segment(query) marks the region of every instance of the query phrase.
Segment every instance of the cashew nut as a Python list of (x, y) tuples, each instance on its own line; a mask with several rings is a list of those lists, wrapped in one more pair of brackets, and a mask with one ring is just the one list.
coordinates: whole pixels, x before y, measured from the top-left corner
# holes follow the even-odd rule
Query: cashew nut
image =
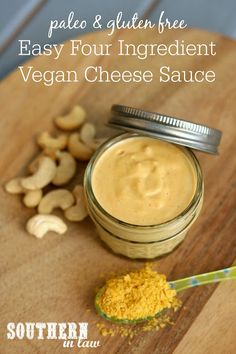
[(24, 195), (23, 201), (24, 205), (29, 208), (33, 208), (37, 206), (40, 202), (43, 194), (41, 189), (37, 189), (39, 190), (34, 190), (26, 192), (25, 197)]
[(24, 192), (24, 190), (21, 184), (21, 177), (17, 177), (12, 179), (5, 184), (5, 189), (8, 193), (13, 194), (19, 194)]
[(72, 206), (74, 202), (74, 198), (72, 193), (69, 191), (65, 189), (57, 189), (47, 193), (41, 200), (38, 206), (38, 212), (41, 214), (50, 214), (53, 210), (55, 208), (60, 208), (64, 210)]
[(25, 195), (23, 199), (23, 204), (24, 202), (25, 206), (30, 208), (32, 207), (36, 207), (39, 203), (42, 197), (42, 191), (41, 189), (33, 190), (28, 190), (23, 187), (22, 188), (21, 182), (22, 178), (20, 177), (16, 177), (8, 182), (5, 186), (6, 191), (9, 193), (14, 194), (18, 194), (25, 193)]
[(30, 218), (27, 223), (26, 228), (28, 232), (38, 238), (42, 238), (48, 231), (53, 231), (59, 234), (62, 234), (66, 232), (67, 228), (66, 224), (58, 217), (53, 215), (47, 215), (39, 214)]
[(80, 137), (81, 141), (91, 148), (94, 149), (94, 141), (96, 133), (96, 131), (95, 126), (91, 123), (85, 123), (82, 127), (80, 131)]
[(73, 193), (76, 200), (76, 205), (73, 206), (65, 210), (64, 214), (67, 219), (71, 221), (81, 221), (88, 215), (88, 211), (87, 211), (85, 202), (84, 193), (83, 187), (80, 185), (78, 185), (74, 188)]
[(56, 154), (57, 150), (49, 148), (46, 148), (38, 154), (30, 163), (27, 167), (28, 171), (32, 174), (35, 173), (38, 167), (39, 160), (43, 157), (41, 156), (47, 156), (54, 160), (56, 160)]
[(82, 127), (80, 131), (80, 140), (88, 146), (93, 150), (95, 151), (99, 146), (107, 140), (106, 138), (95, 138), (96, 133), (96, 129), (94, 125), (91, 123), (85, 123)]
[(72, 155), (70, 153), (66, 152), (57, 151), (56, 153), (56, 157), (59, 161), (59, 166), (58, 164), (56, 174), (52, 182), (53, 184), (58, 186), (63, 185), (70, 181), (74, 176), (76, 171), (76, 161)]
[(68, 149), (72, 155), (74, 157), (82, 161), (86, 161), (89, 160), (93, 153), (93, 151), (91, 148), (80, 141), (80, 137), (79, 133), (72, 133), (69, 137), (68, 145)]
[(29, 190), (41, 189), (47, 185), (52, 181), (56, 174), (56, 169), (57, 169), (55, 161), (51, 158), (47, 156), (42, 156), (38, 159), (37, 164), (37, 169), (33, 175), (21, 179), (21, 186)]
[(49, 132), (43, 132), (38, 136), (37, 141), (38, 144), (41, 148), (45, 149), (46, 148), (58, 150), (60, 149), (60, 150), (64, 149), (67, 145), (68, 138), (66, 134), (61, 134), (57, 137), (52, 137)]
[(60, 129), (65, 130), (73, 130), (79, 127), (84, 121), (86, 116), (86, 112), (85, 111), (81, 106), (77, 105), (66, 115), (64, 116), (60, 116), (56, 118), (55, 119), (55, 123)]

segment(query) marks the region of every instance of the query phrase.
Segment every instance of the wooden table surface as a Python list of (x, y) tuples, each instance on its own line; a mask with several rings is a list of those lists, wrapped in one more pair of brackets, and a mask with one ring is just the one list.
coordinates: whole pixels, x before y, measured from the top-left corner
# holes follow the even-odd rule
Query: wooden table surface
[[(169, 43), (177, 37), (191, 43), (214, 41), (217, 45), (217, 55), (213, 57), (151, 57), (147, 60), (138, 60), (133, 57), (119, 58), (113, 56), (100, 58), (91, 56), (86, 58), (69, 56), (68, 52), (56, 61), (47, 57), (40, 57), (30, 63), (36, 69), (73, 70), (78, 69), (82, 70), (89, 65), (101, 65), (108, 69), (152, 70), (157, 73), (161, 65), (169, 65), (175, 68), (215, 70), (217, 79), (214, 84), (204, 83), (199, 84), (169, 83), (160, 84), (157, 78), (150, 84), (87, 83), (57, 84), (50, 87), (30, 82), (24, 84), (18, 72), (14, 72), (1, 83), (0, 90), (0, 147), (1, 155), (0, 172), (2, 184), (12, 177), (24, 172), (27, 164), (38, 151), (34, 141), (35, 135), (43, 130), (53, 130), (53, 117), (62, 114), (78, 103), (86, 108), (90, 120), (96, 123), (100, 135), (106, 131), (102, 124), (109, 118), (109, 110), (112, 103), (125, 104), (176, 116), (207, 124), (224, 131), (219, 157), (197, 152), (203, 170), (205, 185), (204, 207), (199, 218), (189, 232), (184, 242), (171, 254), (153, 261), (156, 269), (166, 274), (170, 280), (231, 266), (236, 261), (236, 156), (235, 152), (236, 96), (236, 42), (218, 35), (194, 30), (175, 33), (171, 31), (162, 35), (161, 41)], [(23, 207), (19, 197), (8, 195), (1, 188), (0, 221), (0, 354), (71, 353), (117, 353), (232, 354), (236, 352), (236, 285), (234, 281), (187, 290), (180, 295), (185, 306), (174, 315), (175, 325), (158, 332), (141, 333), (129, 346), (127, 338), (115, 337), (101, 337), (95, 325), (98, 318), (93, 307), (94, 288), (101, 284), (100, 273), (119, 272), (127, 268), (139, 268), (145, 261), (130, 260), (112, 253), (98, 239), (93, 223), (88, 219), (79, 224), (68, 223), (67, 235), (50, 234), (40, 241), (26, 233), (24, 227), (27, 219), (35, 212)], [(100, 340), (102, 346), (97, 349), (63, 349), (60, 340), (6, 340), (7, 322), (89, 322), (89, 340)], [(132, 32), (120, 31), (112, 38), (103, 33), (89, 34), (83, 39), (91, 43), (115, 41), (119, 38), (136, 43), (146, 42), (151, 43), (157, 40), (155, 31)], [(81, 181), (82, 169), (81, 165), (77, 178)]]

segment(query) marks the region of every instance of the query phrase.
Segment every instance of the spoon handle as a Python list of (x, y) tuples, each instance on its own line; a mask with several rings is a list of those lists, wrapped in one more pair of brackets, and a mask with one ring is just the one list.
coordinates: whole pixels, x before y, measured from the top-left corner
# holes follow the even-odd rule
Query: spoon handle
[(236, 279), (236, 266), (228, 268), (227, 268), (220, 270), (202, 274), (189, 277), (174, 281), (170, 281), (169, 283), (171, 286), (173, 288), (178, 292), (188, 288), (213, 283), (220, 282), (228, 280)]

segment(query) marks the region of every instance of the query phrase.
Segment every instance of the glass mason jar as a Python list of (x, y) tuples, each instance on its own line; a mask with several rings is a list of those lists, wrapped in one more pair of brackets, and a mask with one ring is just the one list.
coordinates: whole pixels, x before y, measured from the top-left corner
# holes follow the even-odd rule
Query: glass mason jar
[(196, 187), (194, 195), (188, 207), (177, 216), (166, 222), (155, 225), (136, 225), (127, 223), (117, 219), (111, 215), (101, 206), (96, 198), (93, 190), (92, 179), (94, 169), (98, 161), (105, 151), (116, 144), (126, 139), (138, 137), (146, 135), (131, 133), (124, 133), (109, 140), (98, 149), (91, 159), (85, 171), (84, 184), (85, 197), (89, 213), (96, 226), (100, 238), (116, 253), (124, 255), (131, 258), (152, 258), (160, 256), (170, 252), (183, 241), (187, 232), (199, 215), (203, 201), (203, 193), (204, 187), (202, 173), (198, 160), (192, 151), (186, 147), (181, 147), (196, 174)]

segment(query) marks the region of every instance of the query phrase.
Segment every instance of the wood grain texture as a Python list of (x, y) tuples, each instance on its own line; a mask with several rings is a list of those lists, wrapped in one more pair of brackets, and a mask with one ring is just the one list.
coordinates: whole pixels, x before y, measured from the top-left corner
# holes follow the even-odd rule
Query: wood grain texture
[(220, 284), (219, 286), (206, 304), (197, 318), (175, 350), (174, 354), (188, 353), (187, 348), (191, 348), (191, 354), (206, 353), (235, 353), (235, 311), (231, 310), (235, 308), (236, 290), (234, 282), (229, 282), (224, 284)]
[[(158, 72), (161, 65), (169, 65), (179, 69), (214, 69), (218, 80), (213, 84), (161, 84), (156, 80), (150, 84), (91, 84), (83, 82), (76, 84), (56, 84), (51, 87), (29, 83), (23, 83), (18, 72), (14, 72), (1, 83), (0, 90), (1, 103), (0, 136), (1, 163), (0, 169), (1, 183), (24, 171), (27, 164), (37, 152), (34, 140), (35, 135), (42, 130), (53, 130), (52, 117), (64, 113), (77, 103), (84, 105), (90, 119), (96, 123), (100, 135), (107, 131), (103, 124), (107, 121), (111, 103), (125, 104), (193, 120), (223, 130), (223, 138), (219, 156), (197, 153), (202, 167), (205, 181), (205, 195), (204, 206), (199, 218), (189, 232), (185, 240), (173, 253), (160, 259), (154, 260), (155, 267), (172, 280), (229, 266), (236, 260), (236, 156), (235, 152), (236, 50), (235, 42), (219, 35), (193, 30), (181, 32), (169, 32), (162, 35), (161, 41), (170, 42), (177, 37), (191, 43), (214, 41), (217, 45), (217, 56), (197, 58), (187, 57), (151, 57), (144, 62), (131, 57), (117, 59), (113, 56), (101, 58), (91, 56), (87, 58), (71, 57), (66, 53), (57, 61), (42, 56), (31, 62), (35, 69), (45, 70), (49, 68), (70, 70), (81, 69), (89, 65), (101, 65), (110, 70), (119, 69), (149, 69)], [(6, 326), (8, 322), (49, 322), (89, 321), (89, 339), (101, 341), (102, 347), (92, 351), (98, 353), (120, 353), (197, 354), (234, 354), (236, 346), (235, 330), (236, 306), (235, 298), (236, 282), (215, 286), (211, 285), (185, 291), (181, 296), (185, 306), (175, 316), (175, 325), (158, 332), (145, 333), (134, 339), (131, 346), (126, 338), (109, 338), (100, 336), (94, 323), (98, 318), (93, 307), (94, 288), (102, 283), (98, 274), (143, 266), (144, 261), (134, 261), (112, 254), (99, 240), (93, 225), (89, 219), (79, 224), (68, 224), (68, 233), (63, 236), (51, 234), (39, 241), (25, 233), (24, 226), (26, 221), (34, 212), (23, 207), (18, 197), (7, 195), (1, 188), (0, 221), (0, 353), (6, 354), (17, 353), (77, 353), (78, 349), (63, 349), (60, 341), (6, 341)], [(134, 43), (157, 42), (156, 32), (132, 32), (120, 31), (112, 39), (103, 33), (90, 34), (83, 38), (90, 42), (103, 43), (121, 38)], [(77, 180), (82, 178), (82, 165)], [(93, 352), (88, 350), (80, 350), (81, 353)]]

